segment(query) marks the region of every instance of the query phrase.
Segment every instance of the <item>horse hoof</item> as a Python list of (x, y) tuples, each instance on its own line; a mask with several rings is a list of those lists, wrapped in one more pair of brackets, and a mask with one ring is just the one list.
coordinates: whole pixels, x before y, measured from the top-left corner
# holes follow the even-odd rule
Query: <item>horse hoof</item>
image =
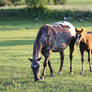
[(43, 81), (45, 79), (41, 79), (38, 81)]
[(70, 72), (70, 75), (74, 74), (72, 73), (74, 72)]
[(44, 80), (44, 79), (43, 75), (40, 79), (40, 80)]
[(82, 70), (80, 74), (84, 74), (84, 70), (83, 72)]
[(50, 77), (53, 77), (53, 74), (51, 74)]
[(58, 72), (58, 75), (62, 74), (60, 73), (62, 72)]

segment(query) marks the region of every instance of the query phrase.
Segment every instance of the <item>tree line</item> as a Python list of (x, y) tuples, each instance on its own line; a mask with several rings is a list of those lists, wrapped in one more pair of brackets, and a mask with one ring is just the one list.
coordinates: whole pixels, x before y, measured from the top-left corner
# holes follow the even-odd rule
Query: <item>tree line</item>
[(49, 4), (56, 5), (61, 4), (65, 4), (67, 0), (0, 0), (0, 7), (3, 6), (8, 6), (15, 5), (13, 6), (22, 5), (26, 5), (30, 8), (42, 8), (46, 6), (47, 5), (51, 5)]

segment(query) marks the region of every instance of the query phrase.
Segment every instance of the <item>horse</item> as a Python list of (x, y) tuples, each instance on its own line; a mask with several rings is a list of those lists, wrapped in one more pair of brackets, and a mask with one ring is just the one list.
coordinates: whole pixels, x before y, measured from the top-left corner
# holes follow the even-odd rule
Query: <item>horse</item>
[(82, 67), (81, 74), (85, 73), (84, 72), (84, 51), (87, 51), (88, 55), (88, 59), (90, 70), (91, 73), (92, 71), (92, 66), (90, 62), (91, 55), (92, 47), (92, 32), (86, 32), (85, 29), (81, 28), (83, 29), (78, 29), (77, 27), (76, 32), (76, 45), (79, 45), (80, 49), (81, 57)]
[(72, 75), (72, 55), (74, 48), (76, 33), (75, 27), (70, 23), (66, 21), (59, 21), (61, 22), (57, 22), (52, 25), (46, 24), (42, 26), (39, 30), (33, 46), (33, 59), (29, 58), (28, 59), (32, 62), (31, 66), (34, 76), (34, 80), (36, 81), (40, 79), (39, 74), (40, 76), (40, 70), (41, 66), (39, 60), (40, 62), (41, 58), (40, 54), (42, 54), (45, 58), (43, 66), (43, 71), (41, 77), (41, 79), (44, 79), (45, 71), (46, 71), (46, 67), (48, 64), (50, 71), (50, 76), (53, 76), (53, 71), (52, 66), (50, 60), (50, 56), (52, 52), (59, 52), (60, 54), (61, 61), (60, 68), (58, 73), (60, 74), (62, 70), (64, 57), (64, 49), (67, 48), (68, 44), (69, 45), (70, 53), (69, 58), (70, 56), (70, 72)]

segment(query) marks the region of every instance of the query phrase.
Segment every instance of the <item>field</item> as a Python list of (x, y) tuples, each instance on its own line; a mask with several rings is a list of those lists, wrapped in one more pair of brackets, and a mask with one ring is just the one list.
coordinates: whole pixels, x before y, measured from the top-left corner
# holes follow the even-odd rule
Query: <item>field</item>
[[(56, 20), (45, 20), (45, 19), (40, 21), (40, 20), (37, 21), (29, 19), (14, 19), (16, 18), (9, 19), (3, 18), (4, 20), (1, 19), (0, 24), (0, 92), (92, 92), (92, 73), (90, 72), (89, 71), (89, 65), (87, 61), (87, 53), (85, 53), (85, 73), (82, 75), (80, 74), (81, 70), (81, 60), (80, 55), (79, 48), (75, 46), (75, 48), (73, 56), (73, 73), (71, 76), (69, 73), (69, 64), (70, 66), (69, 59), (69, 52), (68, 47), (65, 51), (65, 55), (63, 71), (62, 71), (61, 75), (58, 75), (58, 72), (60, 64), (60, 60), (59, 53), (52, 53), (51, 57), (51, 61), (54, 71), (54, 76), (51, 78), (49, 75), (49, 68), (47, 67), (45, 78), (43, 81), (34, 82), (34, 77), (31, 69), (30, 66), (31, 63), (28, 61), (28, 57), (32, 57), (33, 49), (33, 43), (34, 41), (39, 28), (44, 24), (52, 24), (56, 22)], [(87, 31), (92, 31), (92, 21), (80, 21), (82, 22), (76, 21), (75, 20), (70, 22), (76, 27), (85, 27)], [(44, 58), (42, 55), (41, 66), (41, 70), (42, 72)], [(70, 5), (74, 4), (72, 3), (74, 2), (69, 2)], [(91, 0), (87, 0), (89, 1)]]

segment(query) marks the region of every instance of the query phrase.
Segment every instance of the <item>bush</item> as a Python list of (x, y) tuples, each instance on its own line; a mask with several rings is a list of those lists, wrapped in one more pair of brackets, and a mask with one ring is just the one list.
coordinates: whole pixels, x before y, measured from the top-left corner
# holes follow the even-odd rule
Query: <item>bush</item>
[(0, 6), (11, 5), (11, 1), (9, 0), (0, 0)]
[(4, 6), (5, 4), (3, 0), (0, 0), (0, 6)]
[(54, 0), (54, 4), (56, 5), (61, 4), (61, 5), (65, 4), (67, 0)]
[(0, 0), (0, 6), (2, 6), (9, 5), (7, 6), (12, 5), (16, 5), (14, 6), (18, 5), (18, 2), (20, 4), (24, 1), (22, 0)]
[(28, 7), (31, 8), (44, 8), (46, 6), (47, 0), (25, 0)]

